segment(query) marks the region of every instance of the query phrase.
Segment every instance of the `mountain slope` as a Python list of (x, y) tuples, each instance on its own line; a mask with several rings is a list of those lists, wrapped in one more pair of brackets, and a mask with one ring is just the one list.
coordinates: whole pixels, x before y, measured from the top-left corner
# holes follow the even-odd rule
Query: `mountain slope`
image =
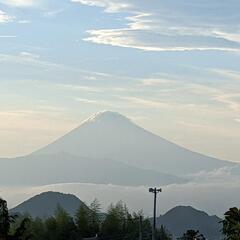
[(74, 216), (74, 215), (79, 207), (80, 206), (84, 203), (79, 199), (75, 196), (71, 194), (65, 194), (57, 192), (45, 192), (31, 198), (15, 207), (15, 208), (11, 209), (11, 213), (28, 214), (35, 218), (36, 217), (45, 218), (54, 215), (55, 211), (59, 205), (67, 211), (70, 215)]
[[(182, 183), (187, 181), (182, 178), (162, 173), (152, 170), (147, 170), (127, 165), (126, 164), (104, 159), (91, 159), (89, 158), (76, 156), (62, 152), (57, 154), (39, 154), (13, 159), (0, 160), (0, 183), (6, 185), (14, 185), (18, 184), (29, 185), (29, 183), (36, 185), (45, 185), (57, 183), (80, 183), (78, 182), (86, 183), (109, 184), (138, 186), (139, 185), (150, 185), (155, 184), (164, 185), (174, 183)], [(9, 169), (11, 169), (11, 177), (9, 177)]]
[(221, 219), (216, 216), (209, 216), (206, 212), (200, 211), (188, 206), (179, 206), (172, 209), (162, 216), (157, 219), (157, 227), (164, 225), (175, 237), (179, 237), (183, 235), (183, 233), (190, 229), (197, 230), (210, 240), (217, 240), (221, 239), (221, 222), (220, 224)]
[(228, 165), (233, 165), (232, 163), (205, 156), (188, 150), (170, 142), (139, 127), (132, 122), (132, 121), (118, 113), (110, 112), (100, 112), (82, 123), (80, 126), (53, 143), (32, 154), (55, 154), (60, 152), (64, 152), (80, 156), (84, 156), (96, 159), (108, 159), (120, 162), (147, 169), (152, 169), (171, 174), (176, 175), (188, 174), (198, 172), (204, 170), (208, 171)]

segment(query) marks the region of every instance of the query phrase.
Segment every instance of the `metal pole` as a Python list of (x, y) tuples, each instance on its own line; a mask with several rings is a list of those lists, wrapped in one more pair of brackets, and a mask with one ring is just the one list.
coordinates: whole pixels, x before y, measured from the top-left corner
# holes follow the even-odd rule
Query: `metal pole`
[(158, 189), (154, 188), (154, 212), (153, 217), (154, 215), (153, 224), (153, 240), (155, 240), (156, 228), (156, 202), (157, 194), (157, 190)]
[(156, 236), (156, 207), (157, 193), (162, 192), (162, 189), (161, 188), (157, 189), (156, 187), (154, 188), (149, 188), (149, 192), (153, 193), (154, 195), (154, 203), (153, 218), (152, 233), (152, 240), (155, 240)]
[(139, 219), (139, 240), (142, 240), (143, 238), (142, 229), (143, 231), (142, 226), (142, 216), (140, 216)]

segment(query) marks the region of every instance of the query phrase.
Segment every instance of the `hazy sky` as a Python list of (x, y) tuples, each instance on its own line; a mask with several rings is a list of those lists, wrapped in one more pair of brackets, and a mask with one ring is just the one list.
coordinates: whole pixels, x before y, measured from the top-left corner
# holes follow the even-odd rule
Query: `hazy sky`
[(53, 140), (76, 126), (88, 116), (98, 111), (107, 110), (117, 111), (131, 118), (140, 125), (166, 138), (196, 151), (221, 158), (239, 161), (240, 152), (240, 0), (221, 1), (217, 0), (193, 0), (189, 1), (169, 0), (47, 0), (0, 0), (0, 157), (15, 156), (29, 153)]

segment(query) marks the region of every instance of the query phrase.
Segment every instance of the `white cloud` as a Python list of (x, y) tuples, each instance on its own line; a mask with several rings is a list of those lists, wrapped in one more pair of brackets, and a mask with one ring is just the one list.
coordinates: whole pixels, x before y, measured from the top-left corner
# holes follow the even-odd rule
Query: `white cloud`
[(112, 29), (90, 30), (88, 32), (91, 37), (84, 38), (83, 40), (99, 44), (103, 44), (108, 45), (129, 48), (134, 48), (145, 51), (188, 51), (197, 50), (201, 51), (208, 50), (235, 51), (239, 51), (239, 44), (222, 39), (209, 36), (196, 36), (166, 35), (160, 32), (159, 33), (151, 31), (137, 30), (129, 28), (123, 28), (121, 29)]
[(118, 12), (118, 11), (126, 9), (127, 10), (129, 8), (130, 4), (126, 2), (117, 1), (101, 0), (70, 0), (73, 2), (80, 3), (86, 5), (93, 6), (102, 7), (106, 9), (106, 12)]
[(206, 0), (199, 2), (195, 1), (189, 2), (180, 2), (176, 0), (172, 1), (155, 1), (151, 0), (147, 2), (140, 0), (106, 0), (102, 1), (94, 0), (72, 0), (72, 1), (91, 6), (96, 6), (104, 8), (107, 12), (126, 12), (130, 15), (124, 19), (126, 22), (123, 28), (102, 29), (88, 30), (89, 35), (84, 40), (100, 44), (104, 44), (123, 47), (134, 48), (147, 51), (178, 51), (207, 50), (240, 51), (240, 32), (238, 32), (240, 19), (239, 15), (236, 9), (239, 9), (240, 3), (232, 0), (227, 3), (214, 0), (210, 3)]
[(30, 0), (0, 0), (0, 4), (1, 3), (11, 6), (18, 7), (31, 7), (39, 4), (39, 0), (38, 1)]
[(1, 10), (0, 11), (0, 23), (5, 23), (12, 22), (14, 19), (15, 18), (6, 14), (6, 13)]

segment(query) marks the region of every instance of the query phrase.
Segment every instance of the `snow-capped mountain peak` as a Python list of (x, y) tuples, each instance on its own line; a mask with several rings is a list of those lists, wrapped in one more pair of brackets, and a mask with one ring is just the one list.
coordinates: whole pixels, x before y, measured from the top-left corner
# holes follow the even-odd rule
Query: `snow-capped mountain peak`
[(54, 142), (36, 152), (38, 154), (56, 154), (62, 152), (79, 156), (83, 156), (101, 161), (101, 159), (107, 159), (147, 169), (152, 169), (171, 174), (178, 175), (195, 173), (204, 170), (210, 170), (227, 165), (227, 163), (187, 150), (156, 135), (138, 126), (126, 117), (116, 112), (104, 111), (95, 114), (86, 120), (78, 127)]
[(131, 120), (123, 115), (117, 112), (109, 111), (101, 111), (94, 114), (84, 121), (82, 122), (85, 123), (91, 123), (102, 122), (106, 122), (106, 121), (110, 123), (111, 122), (131, 122)]

